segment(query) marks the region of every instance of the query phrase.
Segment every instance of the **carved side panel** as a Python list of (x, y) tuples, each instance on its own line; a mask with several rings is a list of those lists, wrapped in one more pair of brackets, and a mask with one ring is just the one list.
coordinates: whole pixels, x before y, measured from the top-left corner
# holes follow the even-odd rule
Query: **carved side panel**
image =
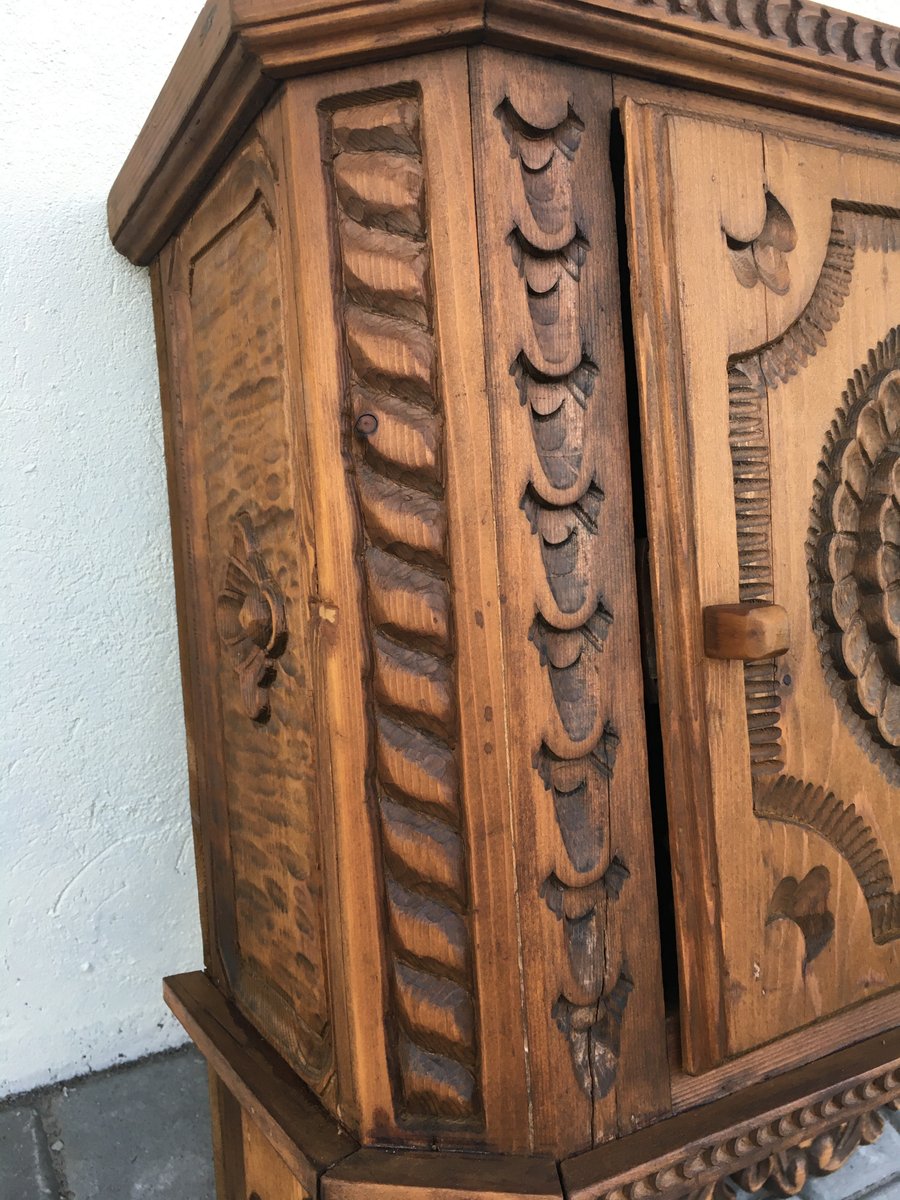
[(165, 264), (166, 314), (171, 349), (173, 465), (181, 510), (187, 596), (184, 637), (195, 789), (212, 896), (214, 973), (248, 1017), (328, 1103), (334, 1102), (332, 1034), (324, 938), (315, 716), (312, 699), (313, 644), (309, 604), (315, 573), (310, 503), (294, 454), (295, 391), (286, 361), (283, 264), (274, 155), (270, 118), (239, 148), (175, 244)]
[(613, 198), (608, 161), (610, 87), (607, 79), (521, 58), (480, 52), (473, 56), (481, 247), (501, 542), (500, 570), (505, 612), (517, 826), (516, 843), (537, 1149), (572, 1150), (606, 1138), (664, 1104), (659, 1086), (642, 1073), (659, 1047), (660, 1000), (637, 629)]
[(360, 524), (359, 551), (368, 618), (368, 680), (371, 720), (371, 785), (380, 828), (398, 1113), (399, 1119), (478, 1122), (482, 1110), (466, 838), (461, 800), (453, 570), (449, 549), (443, 402), (435, 333), (429, 224), (418, 94), (405, 88), (405, 94), (371, 98), (327, 114), (326, 150), (331, 161), (341, 276), (341, 304), (346, 361), (345, 452), (352, 471)]

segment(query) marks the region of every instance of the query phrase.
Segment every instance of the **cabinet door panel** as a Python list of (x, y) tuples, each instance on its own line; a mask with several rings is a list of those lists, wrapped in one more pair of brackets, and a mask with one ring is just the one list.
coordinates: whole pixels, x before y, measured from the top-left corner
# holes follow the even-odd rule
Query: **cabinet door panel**
[[(900, 858), (900, 203), (900, 165), (883, 142), (867, 153), (759, 128), (692, 117), (626, 103), (630, 235), (659, 656), (660, 690), (679, 926), (685, 1059), (688, 1070), (703, 1068), (897, 986), (900, 976), (900, 908), (892, 874)], [(725, 604), (779, 605), (791, 629), (787, 652), (748, 661), (710, 657), (703, 642), (704, 609)]]

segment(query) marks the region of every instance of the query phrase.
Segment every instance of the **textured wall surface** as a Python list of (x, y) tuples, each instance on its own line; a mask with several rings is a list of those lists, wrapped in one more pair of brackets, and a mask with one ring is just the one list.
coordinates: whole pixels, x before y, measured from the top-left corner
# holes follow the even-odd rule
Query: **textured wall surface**
[(200, 960), (162, 445), (148, 275), (116, 255), (108, 241), (104, 220), (107, 191), (196, 15), (200, 0), (43, 0), (3, 0), (0, 4), (0, 75), (5, 85), (0, 120), (0, 404), (3, 428), (0, 649), (0, 1096), (178, 1043), (183, 1036), (162, 1005), (160, 978), (165, 972), (195, 968)]
[[(186, 770), (159, 411), (148, 277), (112, 251), (105, 229), (104, 198), (200, 7), (200, 0), (43, 0), (1, 0), (0, 5), (0, 76), (5, 84), (0, 126), (0, 311), (4, 464), (0, 470), (0, 704), (0, 1096), (173, 1045), (182, 1037), (160, 1001), (160, 976), (198, 966), (200, 956), (188, 812)], [(897, 22), (900, 0), (866, 0), (865, 15)]]

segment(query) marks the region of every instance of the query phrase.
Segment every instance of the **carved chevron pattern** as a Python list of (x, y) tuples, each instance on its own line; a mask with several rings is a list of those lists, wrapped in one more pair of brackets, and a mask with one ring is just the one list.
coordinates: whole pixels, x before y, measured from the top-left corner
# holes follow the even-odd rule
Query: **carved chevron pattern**
[[(830, 235), (823, 266), (808, 305), (780, 337), (753, 352), (732, 358), (728, 367), (730, 439), (738, 544), (740, 600), (768, 602), (774, 601), (771, 496), (768, 418), (769, 392), (796, 375), (826, 343), (828, 334), (838, 321), (851, 286), (856, 253), (860, 250), (895, 251), (900, 249), (900, 211), (835, 200)], [(754, 810), (759, 817), (796, 824), (822, 834), (853, 868), (868, 903), (876, 942), (884, 942), (900, 936), (896, 899), (887, 862), (861, 817), (830, 794), (784, 775), (778, 661), (770, 659), (744, 665), (745, 697), (754, 791)], [(867, 873), (880, 856), (879, 892), (872, 894), (873, 881)], [(821, 500), (823, 482), (817, 480), (817, 497)], [(867, 856), (864, 865), (857, 860), (864, 847)], [(850, 840), (844, 835), (849, 823), (854, 831)], [(851, 729), (862, 722), (854, 713)], [(821, 620), (816, 618), (822, 639)]]
[(628, 8), (642, 13), (661, 11), (671, 16), (680, 16), (709, 25), (718, 24), (731, 31), (741, 31), (794, 48), (805, 48), (827, 58), (835, 58), (851, 64), (861, 63), (893, 74), (900, 72), (900, 31), (878, 22), (863, 19), (831, 10), (808, 0), (628, 0)]
[[(849, 1157), (850, 1150), (863, 1143), (876, 1140), (884, 1127), (878, 1107), (897, 1107), (900, 1090), (900, 1072), (891, 1069), (849, 1088), (843, 1085), (824, 1098), (786, 1111), (776, 1111), (738, 1133), (718, 1138), (713, 1137), (667, 1155), (663, 1164), (658, 1161), (648, 1173), (586, 1193), (593, 1200), (732, 1200), (730, 1182), (755, 1192), (768, 1185), (781, 1195), (797, 1194), (810, 1175), (827, 1173), (827, 1165), (840, 1150), (847, 1150), (834, 1169)], [(795, 1166), (781, 1173), (782, 1179), (800, 1184), (794, 1191), (779, 1191), (779, 1167), (786, 1167), (793, 1159)], [(858, 1131), (860, 1135), (852, 1147), (847, 1147)]]
[(883, 944), (900, 937), (900, 896), (896, 893), (889, 863), (871, 828), (853, 804), (845, 805), (829, 791), (786, 775), (777, 778), (769, 786), (757, 789), (754, 806), (759, 816), (796, 825), (813, 832), (827, 841), (847, 862), (852, 869), (869, 908), (874, 942)]
[(452, 1119), (474, 1118), (480, 1111), (469, 901), (457, 761), (456, 681), (442, 454), (443, 423), (434, 334), (424, 176), (417, 99), (411, 96), (373, 100), (333, 113), (330, 126), (343, 284), (344, 330), (350, 375), (346, 401), (347, 443), (363, 530), (361, 546), (368, 608), (374, 785), (380, 820), (396, 1030), (394, 1034), (399, 1110), (406, 1116)]
[(523, 285), (529, 326), (524, 335), (530, 350), (518, 350), (509, 367), (528, 421), (538, 464), (519, 502), (536, 541), (552, 604), (539, 603), (529, 635), (547, 672), (552, 698), (568, 742), (563, 748), (540, 743), (533, 764), (552, 800), (566, 860), (542, 883), (541, 896), (562, 925), (570, 972), (569, 982), (552, 1007), (552, 1018), (568, 1041), (575, 1073), (587, 1096), (604, 1097), (614, 1085), (618, 1061), (620, 1025), (633, 984), (625, 966), (607, 993), (604, 989), (607, 958), (604, 933), (607, 905), (615, 901), (630, 875), (620, 858), (604, 858), (611, 780), (619, 737), (611, 721), (601, 722), (597, 687), (605, 643), (614, 619), (602, 596), (603, 555), (599, 538), (604, 496), (590, 431), (597, 421), (595, 389), (600, 370), (585, 348), (591, 337), (582, 326), (580, 287), (591, 250), (588, 232), (576, 224), (572, 172), (586, 125), (570, 104), (562, 121), (551, 129), (526, 123), (508, 97), (494, 111), (519, 171), (525, 206), (505, 239)]

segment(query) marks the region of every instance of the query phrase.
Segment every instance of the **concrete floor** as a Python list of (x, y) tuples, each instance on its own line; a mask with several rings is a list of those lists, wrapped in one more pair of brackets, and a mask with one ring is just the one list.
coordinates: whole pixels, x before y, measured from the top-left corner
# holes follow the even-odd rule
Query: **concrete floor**
[[(206, 1071), (200, 1055), (189, 1049), (91, 1076), (0, 1105), (0, 1200), (214, 1200)], [(878, 1143), (858, 1152), (842, 1171), (809, 1185), (804, 1194), (810, 1200), (900, 1200), (900, 1114), (896, 1114)]]
[(184, 1050), (57, 1086), (0, 1107), (0, 1200), (216, 1200), (212, 1167), (206, 1070), (202, 1058), (194, 1050)]

